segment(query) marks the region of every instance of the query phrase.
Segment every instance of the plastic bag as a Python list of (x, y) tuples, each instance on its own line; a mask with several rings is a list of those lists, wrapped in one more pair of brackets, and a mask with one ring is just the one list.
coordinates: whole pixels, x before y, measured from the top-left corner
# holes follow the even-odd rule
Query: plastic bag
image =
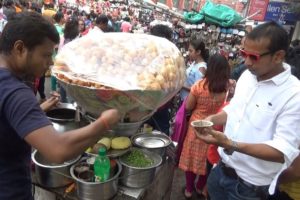
[(72, 41), (63, 47), (56, 57), (55, 61), (55, 65), (52, 70), (53, 75), (56, 76), (71, 97), (86, 111), (96, 118), (104, 110), (110, 108), (116, 108), (122, 112), (125, 118), (133, 122), (142, 120), (149, 116), (158, 108), (164, 104), (176, 94), (181, 88), (185, 80), (185, 66), (183, 58), (180, 52), (175, 45), (166, 39), (144, 34), (114, 33), (94, 33)]
[(233, 9), (225, 5), (219, 4), (215, 4), (210, 1), (207, 1), (199, 13), (205, 16), (205, 22), (210, 23), (217, 24), (224, 27), (229, 27), (234, 25), (242, 20), (242, 17)]
[[(61, 66), (67, 66), (68, 69), (65, 68), (63, 73), (75, 83), (74, 79), (81, 79), (117, 89), (122, 90), (146, 89), (155, 90), (173, 90), (179, 87), (183, 84), (185, 76), (184, 62), (180, 52), (176, 46), (166, 39), (149, 35), (143, 34), (111, 33), (103, 33), (96, 36), (95, 38), (95, 34), (85, 36), (69, 43), (63, 47), (56, 57), (56, 65)], [(60, 68), (53, 68), (58, 70), (60, 73)]]
[(184, 15), (184, 19), (189, 22), (192, 23), (196, 24), (200, 22), (200, 21), (204, 19), (204, 15), (200, 13), (194, 12), (185, 12)]

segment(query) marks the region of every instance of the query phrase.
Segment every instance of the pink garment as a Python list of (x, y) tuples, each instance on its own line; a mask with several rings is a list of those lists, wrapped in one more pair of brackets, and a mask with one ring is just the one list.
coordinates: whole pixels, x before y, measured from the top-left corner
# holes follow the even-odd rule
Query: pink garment
[(183, 145), (187, 131), (188, 126), (186, 117), (187, 118), (186, 108), (185, 110), (186, 99), (185, 99), (177, 112), (175, 117), (175, 121), (173, 133), (171, 136), (172, 141), (176, 142), (178, 143), (177, 147), (176, 158), (176, 162), (178, 162), (179, 161), (183, 146)]
[(186, 173), (185, 171), (186, 181), (186, 190), (190, 193), (192, 193), (194, 190), (196, 186), (197, 191), (198, 190), (203, 190), (206, 184), (207, 180), (207, 175), (199, 175), (198, 178), (196, 185), (194, 186), (195, 178), (196, 180), (197, 175), (192, 172), (188, 171)]
[(129, 22), (125, 21), (123, 23), (122, 21), (121, 28), (122, 32), (130, 32), (132, 30), (132, 26)]

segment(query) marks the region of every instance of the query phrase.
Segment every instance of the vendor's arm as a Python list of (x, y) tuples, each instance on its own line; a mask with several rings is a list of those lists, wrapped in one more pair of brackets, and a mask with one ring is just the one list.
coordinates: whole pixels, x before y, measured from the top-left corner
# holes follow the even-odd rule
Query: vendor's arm
[(266, 144), (254, 144), (239, 142), (233, 141), (227, 138), (226, 135), (221, 132), (206, 128), (201, 135), (198, 135), (198, 137), (207, 143), (211, 144), (215, 144), (224, 148), (228, 150), (232, 150), (252, 156), (258, 158), (269, 161), (283, 163), (284, 161), (284, 157), (283, 153), (276, 149)]
[(298, 181), (300, 180), (300, 155), (298, 155), (298, 156), (293, 162), (291, 166), (281, 173), (283, 174), (280, 175), (279, 182), (280, 184), (287, 183), (291, 182)]
[(46, 126), (36, 130), (28, 134), (25, 138), (25, 140), (45, 156), (49, 160), (55, 162), (60, 163), (66, 160), (73, 158), (86, 150), (90, 146), (94, 144), (98, 141), (100, 136), (107, 130), (107, 126), (111, 127), (119, 121), (119, 115), (118, 111), (113, 109), (113, 110), (104, 111), (99, 119), (87, 126), (82, 128), (70, 131), (63, 133), (57, 133), (53, 127), (54, 126)]
[(117, 123), (119, 119), (119, 114), (117, 110), (109, 110), (102, 113), (99, 119), (87, 126), (80, 129), (75, 130), (63, 133), (56, 132), (52, 125), (52, 124), (40, 107), (35, 96), (29, 87), (22, 87), (8, 95), (3, 103), (2, 112), (10, 126), (14, 129), (17, 135), (39, 151), (50, 161), (58, 163), (68, 160), (84, 152), (85, 149), (97, 142), (100, 136), (110, 127)]

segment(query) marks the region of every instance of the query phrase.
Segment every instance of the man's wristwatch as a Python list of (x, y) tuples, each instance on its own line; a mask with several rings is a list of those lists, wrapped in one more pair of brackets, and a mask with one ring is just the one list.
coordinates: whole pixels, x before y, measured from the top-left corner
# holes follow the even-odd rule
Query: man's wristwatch
[(238, 143), (237, 142), (230, 139), (231, 144), (231, 148), (229, 149), (224, 149), (226, 148), (223, 149), (224, 153), (228, 155), (232, 155), (233, 153), (234, 152), (238, 150)]

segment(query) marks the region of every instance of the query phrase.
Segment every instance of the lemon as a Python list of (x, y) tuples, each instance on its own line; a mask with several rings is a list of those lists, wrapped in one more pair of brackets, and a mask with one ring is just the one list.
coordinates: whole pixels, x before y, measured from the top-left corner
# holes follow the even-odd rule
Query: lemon
[(113, 138), (112, 141), (111, 145), (112, 149), (125, 149), (131, 146), (131, 142), (129, 138), (127, 137), (115, 137), (117, 138)]

